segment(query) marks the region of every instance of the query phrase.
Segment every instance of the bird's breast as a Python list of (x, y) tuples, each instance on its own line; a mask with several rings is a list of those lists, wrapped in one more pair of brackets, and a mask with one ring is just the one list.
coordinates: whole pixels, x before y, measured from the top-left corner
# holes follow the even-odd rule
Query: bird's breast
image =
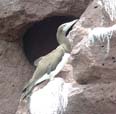
[(63, 68), (66, 63), (67, 63), (70, 56), (70, 54), (68, 53), (64, 53), (63, 57), (62, 58), (58, 64), (57, 64), (56, 68), (52, 71), (51, 71), (50, 75), (53, 76), (57, 75)]

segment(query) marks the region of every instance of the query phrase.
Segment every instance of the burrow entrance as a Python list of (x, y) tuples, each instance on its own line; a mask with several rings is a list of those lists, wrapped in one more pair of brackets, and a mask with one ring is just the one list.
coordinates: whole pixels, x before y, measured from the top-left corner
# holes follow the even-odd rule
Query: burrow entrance
[(63, 23), (74, 20), (75, 19), (77, 18), (73, 16), (52, 16), (54, 17), (45, 18), (44, 20), (36, 22), (25, 32), (23, 39), (23, 44), (24, 52), (27, 58), (32, 65), (34, 61), (35, 60), (40, 57), (43, 56), (51, 51), (57, 47), (58, 45), (56, 38), (56, 34), (58, 26), (62, 24)]

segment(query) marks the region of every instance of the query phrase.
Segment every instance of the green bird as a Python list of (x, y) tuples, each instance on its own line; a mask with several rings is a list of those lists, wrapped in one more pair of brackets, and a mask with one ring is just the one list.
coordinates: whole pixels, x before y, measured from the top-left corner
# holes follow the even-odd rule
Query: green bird
[(71, 43), (69, 41), (66, 36), (67, 31), (78, 21), (76, 20), (66, 23), (63, 24), (58, 27), (57, 32), (57, 40), (59, 44), (59, 46), (55, 49), (46, 55), (41, 57), (34, 62), (34, 63), (36, 67), (36, 69), (32, 77), (29, 81), (25, 86), (23, 90), (23, 99), (30, 95), (35, 86), (44, 81), (48, 79), (53, 79), (62, 69), (68, 60), (69, 56), (70, 58), (70, 53), (72, 49)]

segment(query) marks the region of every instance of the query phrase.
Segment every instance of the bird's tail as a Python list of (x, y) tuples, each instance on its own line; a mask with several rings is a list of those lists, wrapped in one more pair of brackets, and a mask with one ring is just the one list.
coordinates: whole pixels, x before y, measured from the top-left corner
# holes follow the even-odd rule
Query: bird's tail
[(25, 98), (30, 96), (31, 93), (34, 88), (34, 84), (30, 83), (31, 84), (26, 84), (26, 85), (23, 90), (22, 92), (23, 94), (22, 95), (22, 99), (26, 99)]
[(34, 82), (33, 81), (32, 79), (26, 84), (22, 91), (23, 95), (22, 94), (22, 99), (26, 99), (25, 98), (30, 96), (32, 91), (35, 87), (36, 86), (46, 80), (50, 79), (50, 76), (47, 74), (44, 75), (44, 76)]

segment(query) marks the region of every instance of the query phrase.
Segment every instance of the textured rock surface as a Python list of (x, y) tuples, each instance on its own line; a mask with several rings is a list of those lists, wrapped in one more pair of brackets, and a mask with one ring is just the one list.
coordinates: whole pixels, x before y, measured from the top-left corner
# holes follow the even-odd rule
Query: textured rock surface
[[(105, 59), (104, 55), (105, 55), (104, 49), (106, 49), (105, 44), (106, 42), (102, 44), (96, 46), (92, 46), (88, 49), (83, 47), (80, 53), (76, 53), (78, 50), (77, 45), (83, 38), (87, 38), (88, 35), (90, 30), (95, 27), (101, 27), (110, 26), (115, 23), (115, 20), (111, 22), (110, 18), (104, 9), (100, 2), (98, 2), (95, 0), (94, 1), (86, 10), (83, 14), (80, 19), (76, 24), (72, 31), (70, 33), (69, 37), (72, 38), (74, 47), (72, 53), (73, 58), (72, 60), (72, 64), (74, 71), (74, 77), (80, 85), (79, 86), (79, 87), (85, 89), (82, 93), (74, 95), (69, 98), (69, 103), (65, 114), (115, 114), (116, 112), (116, 88), (115, 90), (116, 84), (116, 59), (115, 61), (116, 54), (115, 49), (116, 51), (116, 46), (115, 41), (116, 43), (115, 36), (115, 31), (113, 34), (112, 39), (110, 43), (111, 44), (109, 56)], [(64, 76), (64, 75), (67, 76), (67, 73), (60, 73)]]
[(68, 0), (52, 1), (54, 0), (33, 0), (35, 1), (31, 0), (27, 1), (28, 0), (11, 0), (13, 1), (7, 0), (1, 0), (0, 3), (0, 30), (1, 28), (0, 35), (0, 39), (2, 39), (6, 40), (6, 39), (11, 41), (16, 39), (20, 38), (23, 33), (28, 26), (34, 21), (41, 20), (47, 16), (56, 15), (74, 15), (78, 17), (80, 16), (87, 6), (87, 4), (92, 0), (81, 0), (78, 2), (75, 1), (77, 0), (72, 1)]
[(107, 49), (106, 48), (104, 43), (99, 45), (91, 46), (89, 49), (84, 47), (80, 52), (81, 53), (76, 53), (78, 50), (77, 46), (78, 42), (82, 40), (83, 38), (87, 38), (88, 35), (90, 30), (95, 27), (103, 27), (110, 26), (113, 24), (115, 24), (115, 20), (111, 21), (109, 16), (104, 9), (102, 5), (100, 5), (101, 3), (94, 0), (94, 2), (89, 6), (81, 17), (77, 24), (75, 26), (73, 30), (70, 34), (74, 42), (74, 48), (72, 52), (73, 58), (74, 56), (72, 63), (74, 70), (74, 77), (77, 81), (79, 83), (84, 87), (84, 91), (80, 95), (76, 95), (70, 98), (70, 101), (66, 113), (70, 114), (78, 114), (76, 113), (83, 114), (115, 114), (116, 112), (116, 88), (115, 90), (116, 82), (116, 64), (115, 60), (116, 54), (116, 33), (114, 32), (110, 43), (110, 45), (111, 43), (109, 56), (105, 59), (105, 53), (103, 50)]
[(29, 64), (24, 55), (19, 44), (20, 43), (14, 42), (16, 43), (5, 42), (7, 41), (0, 40), (0, 114), (13, 114), (16, 110), (17, 104), (18, 106), (18, 100), (20, 96), (21, 92), (21, 88), (23, 88), (23, 84), (24, 84), (27, 79), (28, 81), (29, 76), (31, 76), (33, 69)]
[(116, 106), (116, 88), (115, 90), (116, 83), (114, 82), (110, 83), (105, 83), (89, 84), (84, 86), (84, 85), (82, 86), (86, 88), (84, 89), (83, 93), (81, 93), (77, 95), (73, 96), (69, 99), (69, 103), (67, 109), (66, 114), (79, 114), (77, 113), (82, 114), (115, 114), (116, 110), (115, 108)]
[[(108, 21), (108, 17), (105, 16), (103, 12), (103, 7), (101, 6), (95, 1), (90, 5), (82, 16), (79, 21), (75, 26), (75, 30), (72, 31), (72, 33), (70, 33), (70, 38), (71, 36), (74, 42), (74, 48), (72, 52), (72, 56), (74, 53), (74, 59), (73, 63), (75, 71), (75, 78), (77, 78), (78, 82), (82, 83), (81, 82), (82, 80), (87, 83), (87, 81), (92, 81), (90, 80), (95, 79), (95, 81), (102, 81), (108, 81), (116, 79), (115, 73), (116, 71), (116, 67), (115, 60), (116, 54), (115, 49), (116, 47), (115, 42), (115, 35), (116, 33), (114, 31), (113, 34), (112, 39), (110, 43), (110, 51), (108, 57), (105, 59), (106, 44), (107, 42), (100, 44), (94, 46), (94, 45), (89, 48), (85, 48), (85, 47), (79, 52), (81, 53), (76, 53), (78, 41), (81, 41), (81, 39), (88, 36), (90, 30), (95, 27), (101, 27), (110, 26), (114, 23), (109, 19)], [(88, 12), (90, 12), (90, 10), (94, 11), (88, 16)], [(96, 15), (98, 16), (99, 14), (99, 18), (96, 17)], [(92, 22), (90, 23), (86, 23), (90, 21)], [(98, 8), (94, 8), (96, 5), (97, 7)], [(93, 10), (92, 9), (93, 8)]]
[(34, 21), (41, 20), (46, 17), (48, 16), (59, 15), (74, 15), (78, 17), (79, 17), (87, 6), (87, 4), (92, 0), (79, 0), (78, 2), (75, 0), (47, 0), (0, 0), (0, 114), (14, 114), (16, 111), (21, 93), (22, 87), (23, 89), (24, 84), (32, 75), (34, 69), (28, 62), (24, 55), (20, 39), (21, 39), (23, 34), (26, 30)]
[[(80, 16), (86, 7), (90, 0), (79, 0), (78, 2), (75, 0), (55, 0), (57, 1), (51, 0), (28, 0), (30, 1), (24, 0), (1, 0), (0, 3), (0, 114), (13, 114), (16, 112), (22, 88), (23, 88), (24, 84), (32, 75), (34, 68), (30, 65), (25, 57), (22, 49), (21, 40), (20, 40), (23, 34), (26, 30), (34, 21), (41, 20), (47, 16), (60, 15), (69, 15)], [(111, 21), (110, 17), (103, 7), (101, 6), (101, 2), (97, 2), (97, 0), (94, 0), (92, 4), (88, 7), (81, 17), (79, 21), (75, 26), (69, 36), (73, 40), (74, 44), (74, 48), (72, 52), (74, 58), (73, 59), (72, 63), (74, 71), (74, 77), (80, 85), (84, 90), (82, 93), (74, 95), (69, 98), (69, 102), (66, 113), (67, 114), (115, 114), (116, 112), (116, 88), (115, 90), (116, 84), (116, 51), (115, 53), (116, 47), (115, 38), (116, 34), (114, 31), (111, 43), (111, 47), (109, 55), (107, 59), (104, 59), (104, 53), (101, 49), (105, 48), (103, 43), (99, 47), (93, 46), (88, 50), (87, 48), (83, 48), (80, 53), (76, 53), (77, 47), (78, 42), (87, 36), (90, 30), (91, 29), (98, 26), (110, 26), (116, 22), (115, 20)], [(70, 64), (58, 75), (62, 76), (68, 80), (72, 81), (72, 72)], [(64, 76), (71, 77), (68, 79)]]

